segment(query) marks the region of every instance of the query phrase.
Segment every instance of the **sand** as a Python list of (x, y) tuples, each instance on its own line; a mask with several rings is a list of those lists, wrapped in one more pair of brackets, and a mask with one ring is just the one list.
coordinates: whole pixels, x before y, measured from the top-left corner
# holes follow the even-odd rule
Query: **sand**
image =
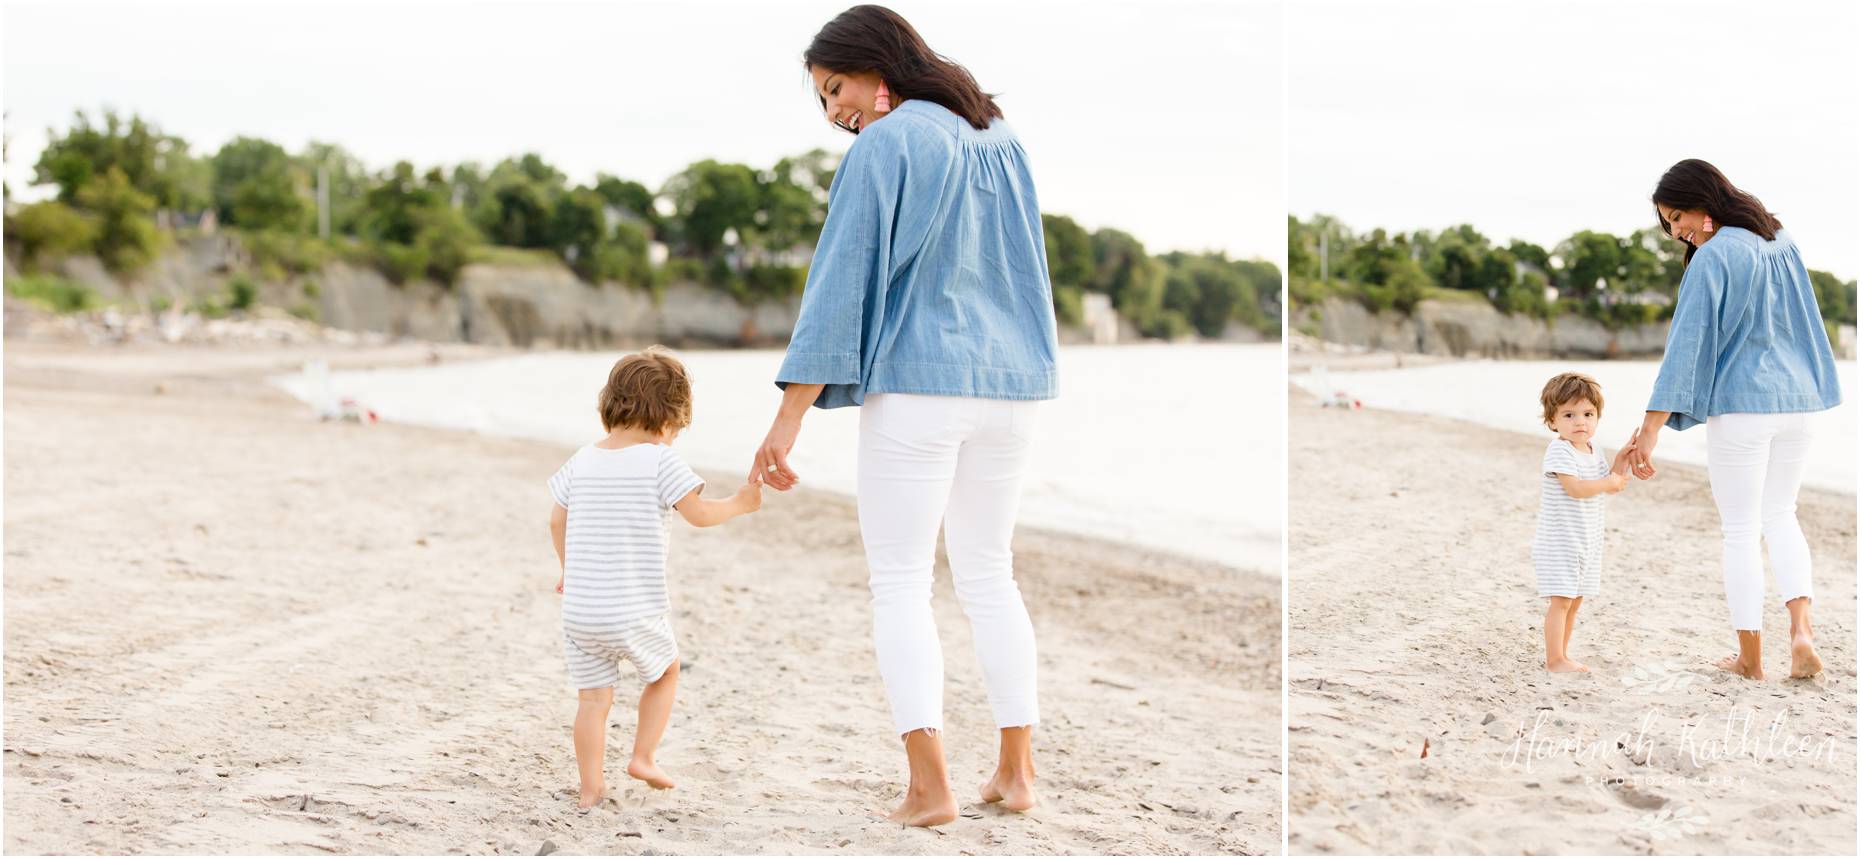
[[(12, 853), (538, 853), (884, 853), (1276, 853), (1280, 850), (1280, 581), (1201, 562), (1024, 529), (1017, 539), (1018, 574), (1039, 634), (1043, 720), (1035, 745), (1044, 805), (1023, 816), (975, 803), (974, 792), (992, 767), (997, 743), (965, 622), (940, 569), (936, 607), (948, 664), (946, 743), (963, 817), (939, 830), (908, 829), (875, 818), (899, 799), (905, 771), (872, 655), (864, 565), (851, 501), (826, 494), (770, 495), (761, 514), (711, 530), (678, 526), (671, 593), (687, 666), (660, 760), (681, 787), (654, 793), (623, 776), (637, 687), (618, 689), (608, 756), (614, 802), (580, 816), (569, 730), (575, 704), (562, 670), (545, 479), (571, 451), (554, 446), (407, 427), (327, 423), (260, 380), (317, 353), (338, 367), (423, 361), (429, 348), (86, 347), (8, 340), (5, 355), (5, 849)], [(447, 360), (486, 353), (448, 346), (435, 353)], [(708, 475), (722, 490), (736, 475)]]
[[(1546, 440), (1413, 414), (1323, 408), (1295, 389), (1291, 406), (1289, 730), (1289, 850), (1294, 853), (1853, 853), (1855, 845), (1855, 497), (1804, 489), (1799, 513), (1816, 561), (1816, 632), (1828, 670), (1813, 681), (1778, 681), (1787, 674), (1787, 615), (1772, 590), (1764, 621), (1767, 682), (1746, 682), (1710, 667), (1735, 649), (1721, 586), (1718, 520), (1703, 471), (1672, 465), (1609, 501), (1601, 596), (1584, 601), (1570, 653), (1595, 669), (1591, 675), (1550, 675), (1542, 670), (1542, 611), (1528, 554), (1537, 507), (1536, 467)], [(1629, 417), (1605, 416), (1602, 440), (1625, 433)]]

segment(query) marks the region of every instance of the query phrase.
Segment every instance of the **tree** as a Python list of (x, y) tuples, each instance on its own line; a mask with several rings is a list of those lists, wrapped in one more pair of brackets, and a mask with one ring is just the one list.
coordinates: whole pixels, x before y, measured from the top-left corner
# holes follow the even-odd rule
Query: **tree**
[(605, 209), (606, 201), (591, 189), (583, 187), (564, 195), (554, 206), (549, 227), (549, 243), (584, 279), (591, 276), (587, 263), (592, 257), (593, 250), (605, 240), (607, 234)]
[(1469, 225), (1461, 225), (1445, 231), (1439, 236), (1425, 242), (1423, 256), (1426, 260), (1426, 271), (1439, 286), (1449, 289), (1485, 292), (1490, 285), (1484, 282), (1484, 275), (1492, 274), (1494, 270), (1487, 268), (1485, 260), (1490, 249), (1488, 240)]
[(1825, 271), (1811, 269), (1808, 273), (1822, 319), (1853, 325), (1856, 319), (1855, 296), (1856, 281), (1841, 282), (1835, 275)]
[(674, 211), (668, 226), (687, 255), (704, 258), (713, 256), (724, 247), (726, 234), (734, 230), (740, 235), (754, 227), (762, 196), (755, 171), (745, 165), (721, 163), (708, 159), (694, 164), (669, 179), (663, 193), (671, 201)]
[(98, 232), (92, 219), (55, 199), (22, 206), (15, 214), (6, 218), (5, 230), (7, 241), (18, 244), (23, 264), (29, 268), (48, 258), (61, 257), (90, 250)]
[(1092, 236), (1070, 217), (1042, 214), (1042, 222), (1050, 279), (1055, 287), (1081, 288), (1090, 283), (1094, 274), (1094, 265)]
[(312, 217), (313, 205), (302, 190), (304, 183), (299, 168), (281, 146), (261, 139), (240, 137), (225, 144), (213, 157), (213, 201), (222, 221), (230, 225), (259, 230), (274, 229), (292, 232), (302, 231)]
[(332, 235), (359, 234), (366, 207), (365, 198), (369, 190), (369, 176), (365, 164), (338, 144), (311, 141), (296, 158), (296, 170), (307, 179), (310, 188), (315, 188), (319, 170), (326, 171), (328, 183), (329, 222)]
[(535, 153), (527, 153), (517, 158), (504, 160), (493, 169), (475, 195), (478, 199), (472, 210), (472, 219), (487, 240), (495, 244), (531, 248), (549, 248), (554, 205), (566, 192), (566, 177)]
[(415, 167), (409, 162), (401, 161), (382, 174), (377, 183), (363, 195), (356, 223), (358, 234), (370, 239), (408, 245), (415, 243), (425, 222), (425, 214), (433, 208), (448, 208), (446, 197), (429, 179), (423, 180), (415, 175)]
[(602, 173), (597, 175), (593, 190), (609, 205), (632, 214), (649, 225), (656, 223), (658, 217), (654, 203), (654, 194), (642, 184)]
[(113, 166), (100, 177), (93, 177), (83, 185), (77, 196), (78, 206), (96, 215), (95, 250), (107, 268), (119, 274), (133, 274), (146, 265), (161, 247), (161, 236), (151, 219), (157, 205), (154, 197), (137, 190), (121, 168)]
[(1618, 277), (1622, 268), (1621, 255), (1622, 243), (1613, 235), (1585, 230), (1573, 235), (1558, 245), (1557, 254), (1562, 260), (1562, 286), (1568, 289), (1572, 297), (1585, 300), (1594, 296), (1601, 280)]

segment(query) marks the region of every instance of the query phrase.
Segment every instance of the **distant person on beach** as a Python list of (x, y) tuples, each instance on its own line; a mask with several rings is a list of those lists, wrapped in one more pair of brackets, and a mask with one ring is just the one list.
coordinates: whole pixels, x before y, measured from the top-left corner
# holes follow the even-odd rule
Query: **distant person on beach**
[(819, 102), (832, 124), (857, 136), (833, 176), (827, 217), (810, 269), (798, 321), (775, 383), (785, 391), (771, 429), (755, 456), (749, 478), (786, 491), (799, 480), (787, 461), (809, 407), (861, 407), (857, 473), (858, 517), (869, 569), (874, 643), (894, 722), (909, 761), (909, 786), (890, 820), (931, 827), (958, 817), (941, 744), (943, 665), (930, 599), (939, 525), (943, 530), (957, 596), (969, 618), (1000, 740), (998, 765), (979, 797), (1017, 812), (1034, 806), (1031, 731), (1039, 719), (1034, 630), (1013, 573), (1011, 540), (1035, 431), (1038, 402), (1057, 396), (1056, 327), (1039, 209), (1025, 152), (994, 101), (964, 68), (933, 52), (907, 21), (886, 8), (868, 5), (851, 8), (822, 27), (803, 55)]
[(1540, 596), (1548, 599), (1543, 628), (1546, 650), (1545, 668), (1551, 672), (1589, 672), (1589, 667), (1567, 655), (1577, 614), (1584, 598), (1599, 595), (1605, 497), (1627, 488), (1631, 443), (1616, 453), (1612, 465), (1593, 439), (1602, 413), (1603, 399), (1599, 384), (1589, 376), (1566, 372), (1550, 379), (1540, 393), (1543, 423), (1557, 434), (1546, 448), (1540, 469), (1540, 510), (1531, 552)]
[(1764, 585), (1760, 540), (1765, 543), (1790, 620), (1791, 677), (1810, 677), (1823, 668), (1813, 643), (1810, 609), (1813, 599), (1810, 551), (1794, 512), (1817, 414), (1842, 401), (1832, 351), (1809, 277), (1795, 242), (1756, 197), (1733, 186), (1721, 172), (1705, 161), (1689, 158), (1674, 165), (1660, 178), (1652, 197), (1662, 231), (1685, 244), (1685, 270), (1658, 375), (1633, 456), (1635, 475), (1648, 480), (1656, 474), (1651, 458), (1662, 426), (1681, 431), (1703, 423), (1706, 427), (1708, 474), (1722, 524), (1724, 585), (1739, 651), (1716, 663), (1721, 669), (1761, 681), (1761, 637)]
[(726, 500), (700, 498), (704, 483), (669, 446), (692, 419), (691, 384), (682, 362), (657, 346), (618, 360), (599, 394), (597, 408), (607, 437), (579, 449), (547, 482), (554, 501), (549, 527), (562, 570), (555, 590), (562, 595), (563, 643), (569, 680), (580, 693), (572, 740), (580, 775), (579, 808), (591, 808), (604, 798), (606, 726), (621, 661), (630, 662), (642, 683), (634, 748), (626, 773), (660, 790), (676, 786), (655, 761), (655, 752), (669, 720), (679, 672), (678, 651), (670, 624), (666, 585), (669, 515), (674, 509), (696, 527), (713, 526), (760, 508), (760, 485), (747, 483)]

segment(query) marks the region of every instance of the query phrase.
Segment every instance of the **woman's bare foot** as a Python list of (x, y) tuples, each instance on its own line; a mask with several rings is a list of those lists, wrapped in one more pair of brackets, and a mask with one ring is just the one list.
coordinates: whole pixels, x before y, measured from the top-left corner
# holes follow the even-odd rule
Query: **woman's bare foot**
[(940, 792), (927, 796), (918, 796), (907, 793), (904, 802), (887, 816), (888, 820), (910, 826), (928, 827), (946, 824), (956, 819), (958, 808), (953, 792), (944, 787)]
[(1760, 665), (1747, 666), (1743, 664), (1738, 654), (1733, 654), (1718, 661), (1715, 666), (1720, 669), (1753, 680), (1763, 680), (1764, 676)]
[(980, 787), (981, 799), (986, 803), (1000, 803), (1002, 807), (1014, 812), (1024, 812), (1034, 807), (1038, 802), (1030, 780), (998, 772), (989, 781)]
[(1591, 670), (1585, 665), (1570, 659), (1565, 658), (1560, 660), (1547, 660), (1545, 667), (1550, 673), (1587, 673)]
[(1809, 678), (1822, 671), (1823, 665), (1809, 637), (1804, 635), (1798, 635), (1792, 638), (1790, 678), (1799, 679)]
[(579, 793), (578, 808), (585, 810), (600, 804), (605, 798), (605, 787), (604, 782), (595, 786), (592, 793), (584, 787)]
[(657, 766), (655, 762), (635, 758), (630, 760), (625, 771), (632, 777), (645, 782), (654, 789), (665, 790), (673, 789), (675, 784), (666, 773)]

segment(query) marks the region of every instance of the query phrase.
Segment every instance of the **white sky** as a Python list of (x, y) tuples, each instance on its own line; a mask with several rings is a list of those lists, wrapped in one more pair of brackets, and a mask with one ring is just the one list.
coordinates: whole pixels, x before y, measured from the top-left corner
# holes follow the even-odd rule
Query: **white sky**
[(1299, 0), (1287, 10), (1289, 194), (1293, 214), (1333, 213), (1353, 228), (1436, 229), (1466, 221), (1494, 239), (1522, 238), (1548, 247), (1584, 227), (1621, 234), (1655, 224), (1649, 196), (1661, 173), (1683, 157), (1704, 158), (1776, 213), (1800, 244), (1807, 264), (1852, 280), (1860, 272), (1860, 2), (1489, 2), (1414, 0), (1392, 3)]
[[(50, 188), (28, 188), (48, 125), (64, 131), (76, 109), (136, 111), (208, 154), (236, 134), (265, 137), (296, 151), (311, 138), (342, 144), (376, 170), (404, 158), (422, 167), (538, 152), (578, 182), (607, 171), (657, 188), (670, 174), (706, 157), (761, 166), (817, 146), (843, 152), (853, 138), (829, 128), (812, 96), (799, 56), (818, 28), (853, 2), (625, 3), (402, 3), (5, 3), (4, 101), (11, 144), (6, 180), (23, 200), (48, 196)], [(1222, 249), (1237, 258), (1284, 258), (1281, 17), (1278, 3), (952, 3), (893, 0), (934, 49), (964, 64), (999, 101), (1030, 154), (1043, 211), (1132, 232), (1152, 251)]]

